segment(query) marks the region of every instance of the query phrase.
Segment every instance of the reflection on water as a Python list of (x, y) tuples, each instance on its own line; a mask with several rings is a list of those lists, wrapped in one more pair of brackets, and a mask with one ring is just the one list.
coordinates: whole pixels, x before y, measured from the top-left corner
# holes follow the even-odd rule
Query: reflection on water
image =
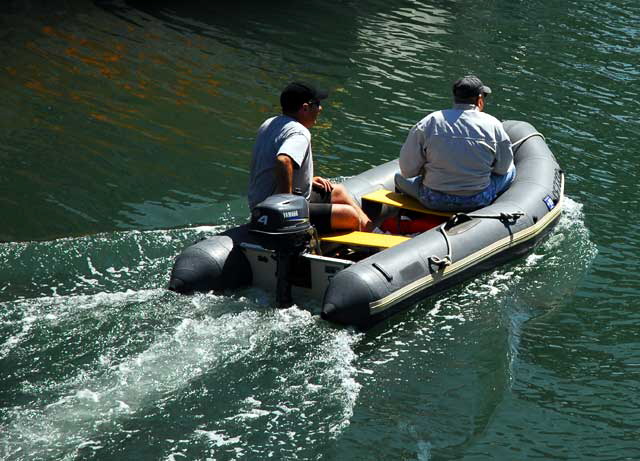
[[(30, 205), (1, 230), (0, 239), (14, 240), (112, 230), (217, 223), (217, 204), (234, 201), (240, 204), (246, 188), (247, 164), (257, 125), (278, 110), (277, 95), (285, 82), (294, 77), (311, 78), (333, 90), (319, 124), (314, 130), (318, 173), (329, 177), (350, 176), (396, 155), (410, 125), (428, 112), (450, 105), (450, 82), (461, 73), (478, 72), (497, 90), (487, 109), (500, 118), (525, 119), (541, 130), (568, 169), (569, 189), (575, 188), (582, 198), (600, 202), (618, 188), (628, 187), (634, 160), (617, 152), (632, 151), (638, 125), (632, 115), (637, 92), (626, 84), (638, 72), (631, 64), (638, 50), (630, 45), (635, 30), (624, 23), (626, 15), (615, 14), (615, 26), (594, 27), (593, 12), (586, 6), (562, 23), (557, 20), (570, 10), (560, 4), (550, 8), (510, 8), (504, 18), (490, 8), (481, 14), (477, 28), (467, 26), (472, 18), (466, 9), (453, 4), (399, 5), (372, 2), (366, 9), (347, 4), (337, 9), (318, 2), (293, 12), (257, 1), (221, 6), (202, 1), (179, 6), (172, 2), (98, 2), (93, 5), (71, 1), (57, 7), (21, 7), (15, 3), (6, 7), (2, 19), (7, 26), (0, 49), (5, 63), (0, 73), (3, 121), (0, 127), (4, 168), (16, 174), (4, 179), (0, 204), (11, 215), (20, 202)], [(208, 217), (188, 207), (177, 212), (138, 220), (139, 209), (150, 203), (172, 209), (186, 194), (201, 197), (215, 208)], [(600, 158), (615, 158), (606, 169), (598, 168)], [(540, 21), (512, 22), (529, 15), (540, 15)], [(234, 216), (246, 216), (246, 206), (233, 207)], [(488, 27), (498, 16), (508, 27)], [(637, 193), (631, 189), (628, 194), (637, 204)], [(573, 21), (586, 28), (569, 29)], [(465, 52), (475, 42), (476, 53)], [(588, 37), (583, 30), (597, 31)]]
[[(11, 147), (19, 151), (7, 159), (7, 167), (18, 174), (9, 180), (5, 202), (17, 203), (25, 199), (36, 209), (27, 210), (25, 222), (14, 222), (5, 232), (6, 238), (21, 238), (90, 228), (95, 231), (112, 228), (110, 222), (129, 201), (180, 200), (164, 188), (205, 196), (214, 203), (227, 201), (243, 193), (246, 155), (238, 155), (249, 150), (250, 132), (241, 132), (250, 125), (242, 114), (233, 115), (229, 107), (246, 107), (255, 111), (256, 103), (246, 99), (242, 88), (235, 88), (237, 62), (246, 61), (237, 51), (216, 41), (215, 28), (211, 28), (209, 36), (173, 28), (140, 11), (132, 11), (128, 21), (102, 13), (96, 8), (83, 12), (70, 21), (61, 16), (37, 25), (20, 15), (10, 18), (16, 29), (28, 25), (30, 33), (26, 38), (24, 31), (11, 33), (13, 47), (3, 50), (10, 58), (2, 87), (12, 111), (11, 126), (3, 129), (3, 135), (11, 136)], [(33, 222), (44, 218), (49, 221), (48, 232)], [(179, 223), (160, 219), (163, 228)], [(215, 222), (216, 216), (209, 216), (205, 222)], [(234, 123), (232, 131), (224, 124)], [(140, 223), (127, 221), (124, 226)]]

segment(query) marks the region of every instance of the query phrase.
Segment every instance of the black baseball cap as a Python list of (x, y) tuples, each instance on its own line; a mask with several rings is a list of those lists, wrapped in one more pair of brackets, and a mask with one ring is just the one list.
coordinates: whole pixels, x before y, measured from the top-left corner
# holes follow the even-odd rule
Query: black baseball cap
[(487, 86), (485, 86), (479, 78), (473, 75), (469, 75), (458, 79), (453, 85), (453, 93), (456, 101), (460, 100), (461, 101), (473, 100), (482, 94), (484, 95), (491, 94), (491, 89)]
[(282, 92), (280, 98), (281, 107), (285, 112), (292, 111), (296, 111), (305, 103), (322, 100), (328, 97), (328, 92), (317, 88), (309, 83), (301, 82), (291, 82)]

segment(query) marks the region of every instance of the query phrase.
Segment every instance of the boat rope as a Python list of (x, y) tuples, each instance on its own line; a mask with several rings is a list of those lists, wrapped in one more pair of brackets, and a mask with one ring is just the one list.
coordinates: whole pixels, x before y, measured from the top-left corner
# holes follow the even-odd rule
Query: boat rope
[(522, 144), (530, 138), (539, 136), (540, 137), (546, 142), (546, 138), (542, 134), (538, 132), (535, 132), (530, 134), (511, 144), (513, 151), (515, 152), (520, 146)]
[(439, 226), (438, 225), (438, 229), (442, 234), (445, 240), (447, 247), (447, 254), (442, 258), (434, 255), (429, 257), (428, 260), (431, 263), (435, 265), (440, 269), (443, 269), (448, 266), (452, 264), (452, 249), (450, 241), (445, 229), (448, 222), (446, 222)]
[(519, 212), (506, 213), (502, 212), (497, 214), (476, 214), (458, 213), (451, 218), (451, 221), (458, 217), (462, 216), (466, 216), (470, 218), (489, 219), (498, 219), (503, 222), (514, 222), (526, 214), (524, 212), (518, 211)]
[(443, 258), (433, 255), (428, 258), (429, 263), (436, 265), (440, 270), (452, 264), (452, 246), (448, 235), (446, 231), (448, 227), (452, 227), (456, 225), (462, 217), (469, 219), (473, 218), (484, 219), (498, 219), (503, 222), (510, 224), (514, 223), (521, 217), (525, 215), (525, 212), (518, 212), (506, 213), (502, 212), (497, 214), (477, 214), (457, 213), (450, 218), (449, 220), (438, 227), (438, 231), (443, 235), (447, 246), (447, 253)]

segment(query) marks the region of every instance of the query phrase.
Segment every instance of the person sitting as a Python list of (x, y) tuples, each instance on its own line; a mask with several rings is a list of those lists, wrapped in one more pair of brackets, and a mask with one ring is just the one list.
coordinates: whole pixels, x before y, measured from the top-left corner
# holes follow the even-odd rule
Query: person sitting
[(442, 211), (469, 211), (488, 205), (512, 183), (516, 175), (510, 138), (499, 120), (484, 112), (486, 98), (492, 92), (478, 77), (471, 75), (459, 79), (453, 84), (454, 108), (432, 112), (412, 127), (401, 149), (399, 158), (400, 174), (395, 175), (395, 185), (398, 190), (418, 199), (427, 208)]
[(321, 101), (329, 95), (326, 91), (318, 90), (311, 83), (293, 82), (282, 91), (280, 98), (282, 114), (268, 119), (259, 128), (252, 155), (248, 193), (248, 202), (251, 209), (271, 195), (282, 193), (294, 193), (304, 196), (309, 202), (310, 221), (320, 233), (327, 233), (333, 230), (369, 230), (372, 226), (371, 221), (349, 194), (345, 187), (318, 176), (313, 176), (313, 161), (310, 129), (315, 123), (322, 109)]

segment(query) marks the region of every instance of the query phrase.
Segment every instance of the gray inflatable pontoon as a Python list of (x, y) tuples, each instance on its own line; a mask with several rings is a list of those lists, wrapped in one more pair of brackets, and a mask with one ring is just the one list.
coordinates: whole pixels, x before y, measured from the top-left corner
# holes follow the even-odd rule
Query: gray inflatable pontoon
[[(308, 222), (308, 209), (303, 198), (291, 195), (277, 195), (269, 198), (254, 210), (251, 222), (198, 242), (186, 248), (176, 259), (169, 284), (171, 290), (185, 294), (233, 289), (251, 285), (261, 287), (275, 294), (278, 306), (287, 306), (295, 303), (302, 307), (309, 298), (321, 300), (323, 318), (332, 322), (365, 328), (440, 291), (529, 252), (557, 222), (562, 210), (564, 175), (542, 135), (526, 122), (508, 121), (503, 124), (513, 143), (517, 176), (513, 184), (489, 206), (475, 211), (453, 214), (425, 210), (414, 200), (394, 192), (394, 176), (398, 171), (397, 160), (383, 164), (345, 181), (344, 185), (375, 223), (394, 224), (395, 235), (360, 232), (348, 232), (318, 237)], [(424, 231), (408, 235), (397, 234), (403, 230), (414, 232), (417, 227)]]

